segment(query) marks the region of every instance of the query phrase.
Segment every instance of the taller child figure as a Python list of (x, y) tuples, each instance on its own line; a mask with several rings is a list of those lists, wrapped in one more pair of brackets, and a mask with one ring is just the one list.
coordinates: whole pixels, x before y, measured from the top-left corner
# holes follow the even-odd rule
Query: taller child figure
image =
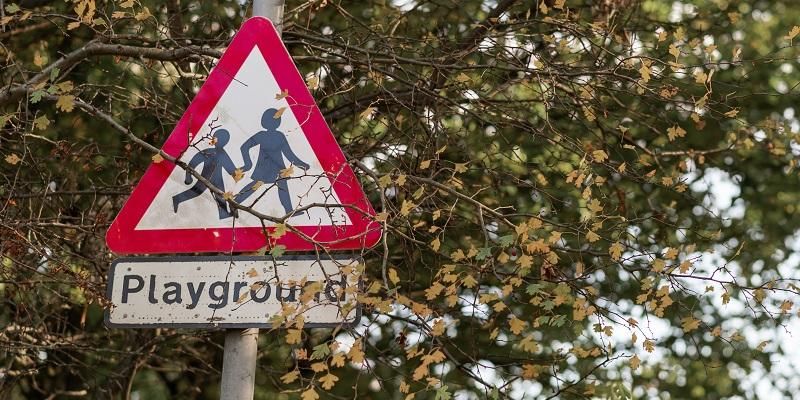
[(279, 129), (281, 121), (281, 116), (275, 117), (278, 110), (271, 108), (262, 113), (261, 124), (264, 130), (253, 135), (242, 144), (241, 151), (244, 162), (243, 170), (248, 171), (254, 166), (250, 156), (251, 147), (259, 146), (255, 167), (251, 175), (252, 181), (235, 196), (235, 202), (241, 203), (255, 193), (254, 187), (258, 185), (260, 181), (267, 184), (275, 183), (279, 190), (279, 198), (286, 214), (290, 214), (293, 209), (291, 198), (286, 179), (279, 179), (281, 171), (287, 168), (284, 162), (284, 157), (292, 164), (297, 166), (305, 171), (310, 168), (309, 164), (299, 159), (290, 147), (285, 135)]

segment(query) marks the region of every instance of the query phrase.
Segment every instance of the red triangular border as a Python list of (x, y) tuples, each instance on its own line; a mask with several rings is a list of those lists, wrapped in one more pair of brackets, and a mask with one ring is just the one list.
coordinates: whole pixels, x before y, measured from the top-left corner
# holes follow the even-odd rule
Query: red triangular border
[(188, 132), (197, 133), (254, 47), (258, 47), (281, 88), (288, 90), (296, 101), (290, 106), (295, 115), (309, 115), (309, 119), (302, 125), (304, 133), (331, 182), (341, 204), (353, 206), (344, 208), (353, 224), (337, 226), (294, 226), (304, 234), (314, 239), (312, 243), (296, 233), (288, 232), (277, 240), (268, 240), (261, 227), (139, 230), (135, 228), (176, 165), (168, 161), (151, 164), (106, 233), (107, 246), (117, 254), (228, 252), (252, 252), (268, 246), (283, 245), (290, 251), (300, 251), (316, 249), (341, 250), (363, 249), (375, 245), (381, 237), (381, 224), (374, 219), (375, 213), (293, 61), (270, 20), (262, 17), (253, 17), (245, 22), (167, 139), (162, 149), (167, 154), (177, 157), (189, 146)]

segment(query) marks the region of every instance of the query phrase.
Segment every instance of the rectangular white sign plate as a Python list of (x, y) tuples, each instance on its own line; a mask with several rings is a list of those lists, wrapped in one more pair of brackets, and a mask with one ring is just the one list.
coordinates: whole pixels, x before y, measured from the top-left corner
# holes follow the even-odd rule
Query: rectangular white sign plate
[(359, 261), (350, 257), (320, 257), (312, 255), (273, 257), (267, 256), (134, 257), (117, 259), (110, 267), (107, 294), (113, 305), (105, 314), (106, 326), (118, 328), (149, 328), (162, 327), (185, 328), (273, 328), (272, 318), (276, 315), (289, 315), (290, 319), (299, 314), (303, 315), (306, 328), (348, 325), (357, 322), (360, 316), (360, 308), (356, 303), (359, 286)]

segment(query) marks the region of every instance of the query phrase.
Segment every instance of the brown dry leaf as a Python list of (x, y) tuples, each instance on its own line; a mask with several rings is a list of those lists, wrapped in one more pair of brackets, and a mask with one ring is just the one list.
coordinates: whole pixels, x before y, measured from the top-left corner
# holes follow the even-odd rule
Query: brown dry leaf
[(286, 108), (287, 107), (280, 107), (275, 113), (273, 116), (274, 119), (280, 119), (283, 113), (285, 112)]
[(431, 163), (431, 160), (425, 160), (420, 163), (419, 168), (423, 170), (429, 168)]
[(288, 90), (284, 89), (281, 92), (275, 95), (275, 99), (277, 100), (281, 100), (287, 97), (288, 95)]
[(155, 162), (156, 164), (161, 162), (165, 160), (164, 159), (160, 154), (156, 154), (151, 157), (152, 160), (154, 164)]
[(256, 269), (254, 268), (252, 268), (245, 274), (249, 277), (254, 277), (258, 276), (258, 273)]
[(13, 165), (14, 165), (18, 164), (21, 160), (21, 159), (17, 154), (13, 153), (12, 154), (5, 157), (5, 161), (10, 164)]
[(229, 192), (224, 192), (223, 197), (226, 200), (232, 200), (234, 199), (234, 195), (232, 192), (228, 191)]

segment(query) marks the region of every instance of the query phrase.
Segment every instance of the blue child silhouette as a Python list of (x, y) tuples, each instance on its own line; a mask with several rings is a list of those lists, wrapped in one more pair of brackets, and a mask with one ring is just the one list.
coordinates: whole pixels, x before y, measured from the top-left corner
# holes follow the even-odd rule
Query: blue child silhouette
[(304, 170), (308, 170), (310, 165), (299, 159), (290, 147), (285, 135), (278, 130), (281, 122), (280, 114), (276, 117), (278, 110), (271, 108), (262, 113), (261, 124), (264, 130), (253, 135), (242, 144), (241, 151), (244, 162), (243, 170), (248, 171), (254, 166), (249, 153), (254, 146), (259, 146), (258, 154), (255, 163), (255, 167), (251, 175), (252, 181), (236, 195), (235, 200), (239, 204), (255, 193), (254, 187), (263, 183), (275, 183), (279, 190), (279, 199), (287, 215), (293, 210), (291, 198), (286, 179), (279, 179), (281, 171), (287, 168), (284, 162), (284, 156), (293, 164)]
[[(220, 129), (214, 135), (214, 147), (202, 150), (193, 156), (189, 163), (189, 167), (193, 170), (200, 164), (204, 164), (203, 165), (200, 175), (206, 179), (216, 187), (224, 191), (223, 169), (229, 174), (233, 174), (235, 170), (235, 166), (227, 153), (223, 147), (228, 143), (230, 136), (228, 131), (224, 129)], [(198, 181), (194, 186), (172, 197), (173, 203), (173, 211), (177, 213), (179, 205), (184, 202), (199, 196), (208, 188), (204, 183)], [(232, 216), (232, 213), (228, 211), (226, 200), (220, 195), (212, 193), (217, 204), (219, 215), (219, 219), (224, 219)], [(191, 174), (187, 169), (185, 180), (185, 184), (190, 185), (193, 179)]]

